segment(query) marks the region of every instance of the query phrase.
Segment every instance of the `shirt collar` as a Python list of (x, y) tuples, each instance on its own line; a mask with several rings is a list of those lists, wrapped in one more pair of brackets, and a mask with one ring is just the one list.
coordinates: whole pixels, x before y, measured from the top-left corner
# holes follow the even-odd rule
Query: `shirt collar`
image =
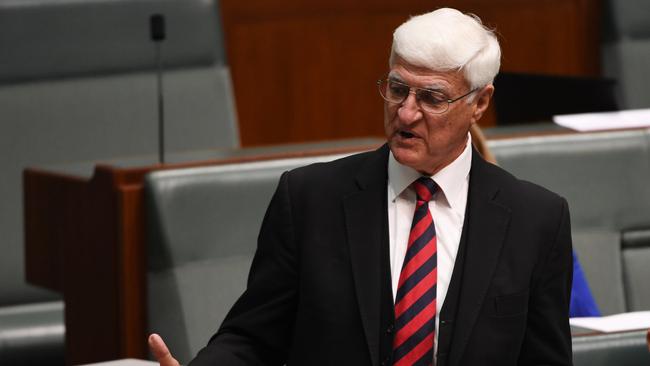
[[(472, 153), (471, 144), (471, 136), (468, 134), (467, 142), (464, 150), (456, 159), (431, 177), (437, 184), (442, 192), (449, 206), (453, 209), (458, 209), (458, 205), (462, 203), (462, 186), (461, 182), (468, 179), (471, 166)], [(389, 199), (393, 201), (417, 179), (422, 176), (419, 172), (409, 167), (399, 163), (390, 151), (388, 163), (388, 175)]]

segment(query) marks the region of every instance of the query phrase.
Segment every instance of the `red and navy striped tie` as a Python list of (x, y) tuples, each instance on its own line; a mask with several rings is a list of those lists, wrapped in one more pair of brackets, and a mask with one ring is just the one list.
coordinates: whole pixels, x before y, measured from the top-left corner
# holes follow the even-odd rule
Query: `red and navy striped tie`
[(421, 177), (411, 185), (417, 196), (417, 202), (410, 233), (405, 257), (399, 280), (395, 303), (395, 334), (393, 342), (393, 366), (418, 366), (433, 365), (434, 341), (436, 309), (437, 259), (437, 248), (435, 228), (428, 204), (437, 189), (437, 185), (431, 178)]

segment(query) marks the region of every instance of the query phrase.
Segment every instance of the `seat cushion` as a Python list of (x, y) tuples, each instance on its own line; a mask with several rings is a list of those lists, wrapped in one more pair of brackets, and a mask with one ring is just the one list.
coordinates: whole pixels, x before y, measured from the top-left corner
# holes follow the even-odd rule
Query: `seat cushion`
[(64, 302), (47, 302), (43, 303), (0, 307), (0, 364), (17, 366), (24, 365), (64, 365), (64, 342), (65, 330), (63, 318)]
[(162, 45), (162, 53), (166, 67), (184, 67), (225, 63), (217, 0), (157, 0), (34, 0), (28, 1), (0, 1), (0, 44), (5, 51), (0, 59), (0, 82), (11, 82), (49, 78), (59, 78), (86, 75), (101, 75), (155, 69), (155, 46), (150, 39), (149, 19), (152, 14), (163, 14), (166, 20), (167, 36)]
[(646, 331), (637, 331), (635, 332), (627, 332), (598, 335), (578, 336), (573, 338), (573, 354), (574, 366), (629, 366), (650, 365), (650, 354), (648, 351), (646, 343)]

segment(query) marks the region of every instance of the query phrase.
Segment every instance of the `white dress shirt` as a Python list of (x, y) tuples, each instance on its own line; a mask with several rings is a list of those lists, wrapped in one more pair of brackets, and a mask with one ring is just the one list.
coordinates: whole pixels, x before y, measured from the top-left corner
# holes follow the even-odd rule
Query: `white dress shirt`
[[(468, 134), (468, 140), (464, 151), (450, 164), (442, 169), (431, 177), (440, 188), (429, 203), (429, 207), (435, 227), (437, 242), (437, 282), (436, 305), (437, 314), (440, 313), (450, 282), (459, 245), (465, 214), (468, 191), (469, 177), (472, 156), (471, 139)], [(414, 191), (409, 187), (412, 182), (422, 176), (419, 172), (396, 161), (391, 151), (388, 162), (388, 211), (390, 250), (390, 259), (393, 299), (395, 300), (400, 275), (405, 255), (416, 203), (416, 196)], [(435, 329), (435, 347), (437, 351), (439, 318), (437, 315)]]

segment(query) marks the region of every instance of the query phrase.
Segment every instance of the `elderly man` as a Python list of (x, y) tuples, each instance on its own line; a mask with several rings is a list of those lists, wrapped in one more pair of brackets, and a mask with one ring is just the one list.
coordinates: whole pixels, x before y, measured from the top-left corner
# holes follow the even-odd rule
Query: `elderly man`
[[(388, 75), (378, 83), (384, 106), (387, 144), (377, 150), (326, 163), (307, 166), (283, 174), (263, 222), (247, 288), (218, 331), (190, 365), (464, 365), (571, 365), (571, 348), (568, 315), (572, 268), (569, 216), (566, 200), (536, 185), (518, 179), (484, 160), (472, 147), (469, 129), (485, 112), (494, 90), (492, 82), (500, 66), (500, 49), (495, 36), (475, 17), (445, 8), (410, 19), (395, 31)], [(158, 335), (150, 336), (150, 346), (162, 365), (176, 364)]]

